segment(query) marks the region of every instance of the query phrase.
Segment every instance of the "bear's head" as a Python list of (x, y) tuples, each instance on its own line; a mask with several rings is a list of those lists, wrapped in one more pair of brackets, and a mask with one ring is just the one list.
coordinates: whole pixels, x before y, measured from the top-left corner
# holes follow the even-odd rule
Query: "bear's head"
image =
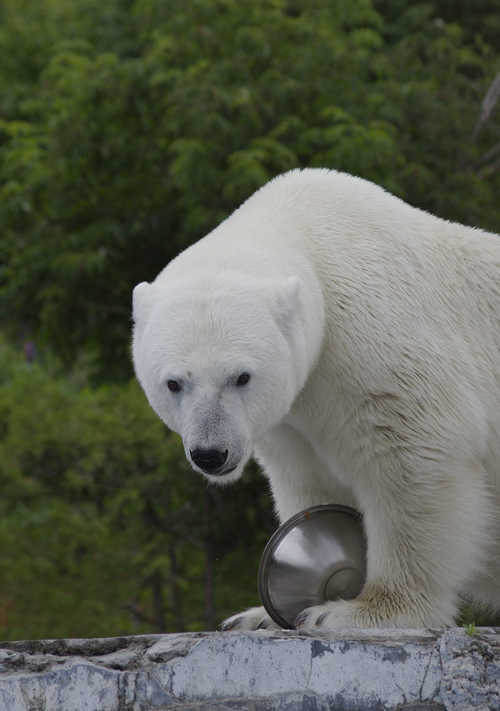
[(134, 321), (133, 356), (136, 373), (152, 407), (167, 426), (182, 436), (186, 455), (193, 467), (215, 482), (226, 483), (239, 477), (257, 439), (282, 420), (289, 410), (305, 378), (298, 372), (301, 343), (297, 305), (300, 288), (299, 278), (291, 277), (278, 282), (259, 282), (226, 273), (211, 279), (191, 276), (176, 279), (165, 284), (160, 281), (140, 284), (134, 290)]

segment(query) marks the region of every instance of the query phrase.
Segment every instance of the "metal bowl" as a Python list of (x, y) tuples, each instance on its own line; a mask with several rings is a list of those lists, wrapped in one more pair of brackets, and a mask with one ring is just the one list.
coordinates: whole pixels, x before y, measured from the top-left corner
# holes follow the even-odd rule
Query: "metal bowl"
[(366, 575), (366, 545), (361, 514), (352, 508), (340, 505), (328, 504), (313, 507), (297, 514), (284, 523), (274, 534), (267, 544), (261, 559), (258, 576), (259, 594), (266, 611), (277, 624), (286, 629), (295, 629), (294, 621), (299, 613), (306, 608), (329, 600), (342, 599), (346, 600), (356, 598), (363, 587)]

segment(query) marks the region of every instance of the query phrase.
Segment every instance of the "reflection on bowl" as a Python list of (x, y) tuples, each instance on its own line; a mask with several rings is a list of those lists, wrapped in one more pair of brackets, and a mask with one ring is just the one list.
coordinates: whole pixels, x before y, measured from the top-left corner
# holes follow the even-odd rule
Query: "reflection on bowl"
[(331, 504), (312, 507), (297, 514), (284, 523), (269, 540), (261, 559), (258, 576), (259, 593), (264, 607), (272, 619), (284, 629), (294, 629), (294, 620), (303, 609), (329, 600), (342, 599), (348, 600), (357, 597), (363, 587), (366, 575), (366, 545), (361, 514), (350, 507)]

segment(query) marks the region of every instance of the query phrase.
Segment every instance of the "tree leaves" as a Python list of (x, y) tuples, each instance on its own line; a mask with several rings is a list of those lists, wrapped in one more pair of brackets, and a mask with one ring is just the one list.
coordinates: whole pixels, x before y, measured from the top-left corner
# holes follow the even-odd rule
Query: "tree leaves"
[[(3, 344), (0, 349), (0, 482), (2, 493), (0, 500), (0, 581), (0, 604), (5, 607), (0, 636), (4, 639), (32, 637), (104, 636), (145, 631), (197, 630), (209, 623), (212, 627), (234, 611), (234, 606), (258, 603), (255, 581), (260, 553), (273, 528), (270, 499), (262, 496), (262, 484), (256, 477), (244, 479), (233, 491), (207, 491), (205, 482), (188, 467), (179, 437), (169, 434), (148, 405), (134, 380), (126, 386), (102, 386), (95, 391), (50, 374), (50, 368), (24, 362), (20, 356)], [(232, 568), (235, 556), (247, 559), (244, 569)]]
[[(0, 84), (1, 105), (9, 108), (2, 123), (0, 215), (5, 232), (1, 238), (0, 309), (4, 323), (15, 334), (19, 321), (62, 355), (69, 367), (82, 349), (93, 350), (96, 379), (127, 379), (131, 374), (128, 356), (130, 294), (135, 283), (152, 279), (177, 252), (212, 229), (241, 202), (273, 176), (295, 167), (320, 166), (344, 170), (374, 180), (416, 204), (450, 218), (500, 230), (499, 210), (491, 199), (498, 177), (494, 162), (482, 171), (474, 167), (498, 140), (499, 124), (492, 113), (476, 144), (469, 142), (481, 103), (495, 70), (495, 56), (478, 38), (464, 45), (462, 29), (435, 16), (431, 5), (402, 6), (399, 13), (380, 4), (395, 22), (390, 30), (368, 1), (316, 2), (251, 2), (191, 0), (183, 5), (138, 0), (130, 12), (126, 3), (110, 0), (103, 4), (80, 0), (69, 11), (56, 0), (24, 8), (29, 35), (24, 32), (14, 0), (6, 0), (0, 39), (0, 58), (7, 50), (13, 73)], [(30, 38), (49, 23), (51, 40), (40, 42), (33, 65)], [(96, 31), (110, 12), (117, 19), (117, 31)], [(477, 174), (456, 176), (458, 165)], [(17, 32), (19, 46), (12, 47), (9, 33)]]
[(274, 524), (261, 479), (246, 478), (239, 489), (209, 490), (187, 467), (178, 439), (166, 433), (134, 383), (129, 354), (131, 291), (138, 282), (151, 280), (181, 250), (211, 230), (254, 191), (277, 174), (293, 168), (313, 166), (344, 170), (375, 181), (411, 203), (438, 215), (500, 232), (500, 123), (494, 82), (499, 70), (499, 0), (412, 2), (405, 0), (201, 0), (72, 0), (1, 0), (0, 5), (0, 313), (3, 331), (43, 353), (54, 352), (69, 376), (25, 362), (16, 352), (0, 347), (0, 541), (2, 546), (0, 632), (4, 637), (118, 634), (123, 632), (201, 628), (256, 601), (255, 575), (258, 558)]

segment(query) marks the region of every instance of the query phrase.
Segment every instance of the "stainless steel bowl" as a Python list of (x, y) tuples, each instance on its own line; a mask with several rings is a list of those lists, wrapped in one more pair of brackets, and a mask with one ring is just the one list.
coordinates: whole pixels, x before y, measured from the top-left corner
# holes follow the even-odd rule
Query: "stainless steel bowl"
[(259, 593), (264, 607), (272, 619), (284, 629), (294, 629), (294, 621), (299, 613), (306, 608), (329, 600), (342, 599), (346, 600), (355, 598), (363, 587), (366, 575), (366, 545), (361, 514), (350, 507), (332, 504), (314, 506), (297, 514), (284, 523), (274, 534), (267, 544), (261, 559), (258, 576)]

